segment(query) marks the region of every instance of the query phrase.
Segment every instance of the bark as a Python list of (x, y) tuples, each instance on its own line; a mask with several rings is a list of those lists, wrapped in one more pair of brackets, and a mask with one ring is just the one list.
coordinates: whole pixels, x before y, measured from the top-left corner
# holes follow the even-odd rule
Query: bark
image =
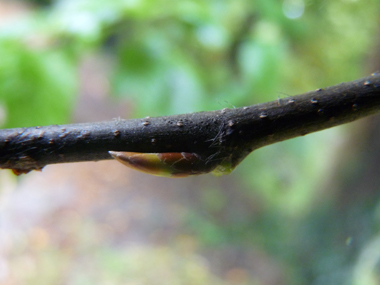
[(38, 170), (49, 164), (112, 159), (108, 151), (123, 151), (148, 153), (181, 152), (197, 153), (206, 159), (220, 162), (228, 158), (233, 168), (250, 152), (260, 147), (353, 121), (376, 113), (380, 111), (380, 73), (375, 73), (370, 76), (357, 80), (322, 89), (318, 89), (304, 94), (261, 104), (239, 108), (162, 117), (126, 120), (118, 119), (104, 122), (7, 129), (0, 130), (0, 168), (14, 169), (16, 173), (25, 173), (31, 170)]

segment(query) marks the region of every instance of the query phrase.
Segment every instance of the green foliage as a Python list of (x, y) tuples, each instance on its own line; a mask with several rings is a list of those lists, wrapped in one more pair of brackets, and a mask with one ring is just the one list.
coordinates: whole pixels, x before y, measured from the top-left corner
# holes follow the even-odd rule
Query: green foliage
[(0, 66), (0, 102), (6, 110), (6, 118), (1, 127), (23, 127), (39, 125), (43, 125), (48, 122), (52, 124), (65, 122), (69, 120), (69, 114), (73, 106), (76, 89), (76, 85), (75, 70), (73, 66), (64, 54), (51, 50), (35, 50), (27, 48), (24, 44), (14, 40), (3, 40), (0, 43), (0, 52), (2, 59)]
[[(17, 57), (23, 53), (31, 53), (23, 68), (34, 66), (31, 59), (41, 57), (42, 61), (47, 60), (41, 55), (47, 52), (53, 53), (58, 65), (64, 65), (61, 77), (68, 78), (67, 74), (75, 75), (74, 69), (81, 55), (90, 50), (104, 49), (113, 59), (115, 68), (111, 78), (114, 95), (130, 98), (134, 103), (136, 116), (154, 116), (214, 109), (231, 105), (238, 106), (275, 99), (275, 92), (296, 93), (318, 86), (323, 86), (360, 76), (361, 63), (371, 43), (371, 34), (375, 32), (373, 22), (376, 14), (370, 5), (361, 6), (356, 2), (289, 1), (287, 10), (297, 8), (297, 2), (304, 11), (302, 18), (288, 19), (284, 13), (284, 3), (276, 1), (232, 1), (228, 2), (212, 1), (181, 1), (177, 2), (163, 1), (96, 1), (82, 0), (78, 1), (56, 1), (49, 9), (3, 29), (0, 41), (9, 41), (9, 37), (23, 44), (24, 49), (2, 48), (5, 57), (10, 51)], [(77, 92), (73, 77), (70, 83), (64, 80), (60, 83), (44, 82), (45, 89), (61, 87), (68, 90), (66, 97), (70, 97)], [(47, 41), (47, 48), (35, 47), (26, 40), (32, 33), (37, 40)], [(7, 114), (16, 113), (17, 99), (7, 99)], [(28, 81), (19, 74), (14, 76), (14, 80)], [(39, 121), (51, 123), (51, 114)], [(60, 115), (52, 121), (61, 121), (66, 116)], [(63, 62), (70, 55), (74, 61)], [(28, 74), (34, 74), (35, 70), (29, 70)], [(40, 101), (44, 101), (46, 96), (41, 96)], [(36, 124), (33, 119), (28, 125)], [(46, 77), (52, 76), (47, 72)]]

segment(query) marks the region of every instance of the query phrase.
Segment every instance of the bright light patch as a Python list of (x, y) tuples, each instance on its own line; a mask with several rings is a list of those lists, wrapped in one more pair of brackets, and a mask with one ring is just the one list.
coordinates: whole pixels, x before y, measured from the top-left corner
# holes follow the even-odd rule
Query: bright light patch
[(197, 30), (197, 36), (200, 42), (205, 46), (213, 48), (220, 48), (224, 46), (227, 40), (227, 37), (225, 33), (222, 28), (214, 25), (208, 25), (202, 27)]
[(286, 17), (290, 19), (296, 19), (302, 16), (304, 12), (305, 8), (305, 4), (303, 0), (284, 0), (283, 5), (283, 12)]

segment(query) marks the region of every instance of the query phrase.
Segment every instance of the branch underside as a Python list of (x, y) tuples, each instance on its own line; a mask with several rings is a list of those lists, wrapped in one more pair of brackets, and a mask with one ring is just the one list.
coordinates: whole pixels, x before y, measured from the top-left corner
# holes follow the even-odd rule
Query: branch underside
[(228, 158), (233, 168), (250, 152), (260, 147), (353, 121), (380, 112), (380, 73), (375, 73), (368, 77), (358, 80), (274, 101), (240, 108), (162, 117), (125, 120), (119, 119), (103, 122), (8, 129), (0, 130), (0, 168), (14, 169), (16, 173), (25, 173), (31, 170), (39, 170), (49, 164), (112, 159), (108, 151), (124, 151), (146, 153), (155, 153), (178, 152), (196, 153), (210, 160), (222, 161)]

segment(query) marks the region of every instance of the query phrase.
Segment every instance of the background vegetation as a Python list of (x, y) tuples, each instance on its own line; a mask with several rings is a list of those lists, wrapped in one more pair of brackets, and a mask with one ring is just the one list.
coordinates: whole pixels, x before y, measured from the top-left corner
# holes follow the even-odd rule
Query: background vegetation
[[(56, 166), (49, 166), (41, 173), (30, 174), (18, 180), (5, 170), (0, 175), (1, 206), (0, 280), (12, 284), (164, 284), (220, 284), (378, 284), (380, 252), (379, 180), (378, 173), (380, 157), (377, 132), (378, 117), (274, 145), (256, 151), (229, 176), (216, 178), (210, 176), (171, 180), (137, 174), (110, 162)], [(0, 128), (56, 124), (127, 117), (157, 116), (243, 106), (268, 101), (359, 78), (377, 70), (380, 64), (379, 43), (380, 0), (283, 0), (192, 1), (146, 0), (81, 0), (35, 1), (0, 1)]]

